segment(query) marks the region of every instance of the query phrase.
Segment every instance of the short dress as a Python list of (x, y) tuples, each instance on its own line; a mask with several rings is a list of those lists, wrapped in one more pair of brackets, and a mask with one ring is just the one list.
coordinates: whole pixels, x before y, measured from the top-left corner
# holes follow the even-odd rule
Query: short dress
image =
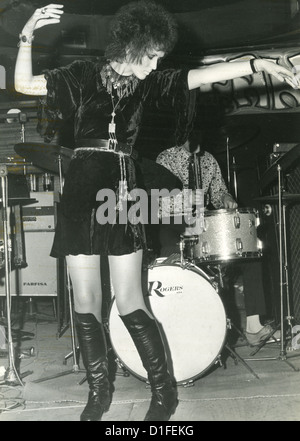
[[(134, 147), (141, 123), (142, 115), (145, 104), (173, 108), (177, 122), (176, 135), (179, 145), (184, 142), (191, 127), (191, 115), (194, 111), (191, 107), (191, 97), (188, 89), (187, 78), (188, 71), (184, 69), (170, 69), (152, 72), (145, 80), (139, 81), (134, 91), (121, 99), (117, 105), (119, 99), (114, 89), (112, 99), (101, 79), (101, 71), (107, 63), (81, 60), (66, 66), (44, 72), (47, 82), (47, 96), (42, 98), (39, 110), (38, 130), (46, 142), (51, 142), (55, 134), (66, 122), (71, 123), (74, 129), (75, 148), (78, 140), (108, 139), (108, 126), (111, 120), (112, 109), (115, 105), (116, 136), (118, 141)], [(88, 150), (88, 142), (86, 148), (74, 153), (64, 179), (63, 193), (58, 209), (56, 226), (51, 256), (56, 257), (81, 254), (90, 255), (123, 255), (147, 248), (145, 228), (143, 222), (133, 223), (118, 223), (118, 191), (122, 170), (125, 174), (129, 193), (134, 188), (144, 188), (143, 176), (139, 167), (139, 161), (129, 156), (121, 156), (116, 153)], [(104, 223), (98, 222), (97, 211), (103, 202), (97, 201), (97, 194), (100, 189), (111, 189), (116, 196), (116, 221)], [(128, 201), (127, 210), (133, 202)], [(124, 166), (119, 166), (121, 158)]]

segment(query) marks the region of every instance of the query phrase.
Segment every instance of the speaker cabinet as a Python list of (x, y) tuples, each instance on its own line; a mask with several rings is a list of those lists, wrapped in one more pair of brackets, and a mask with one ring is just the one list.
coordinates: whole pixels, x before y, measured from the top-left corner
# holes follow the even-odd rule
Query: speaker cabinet
[[(11, 286), (11, 295), (30, 296), (56, 296), (58, 291), (58, 276), (57, 259), (50, 257), (50, 253), (55, 232), (33, 231), (24, 233), (25, 250), (27, 267), (19, 269), (13, 269), (10, 274)], [(2, 269), (0, 283), (0, 295), (5, 295), (5, 276), (4, 269)]]
[[(288, 218), (287, 222), (288, 236), (289, 265), (290, 285), (292, 314), (297, 321), (298, 325), (300, 322), (300, 248), (300, 203), (298, 203), (291, 205), (288, 210)], [(300, 166), (298, 166), (288, 174), (288, 190), (290, 193), (299, 194), (300, 192)]]

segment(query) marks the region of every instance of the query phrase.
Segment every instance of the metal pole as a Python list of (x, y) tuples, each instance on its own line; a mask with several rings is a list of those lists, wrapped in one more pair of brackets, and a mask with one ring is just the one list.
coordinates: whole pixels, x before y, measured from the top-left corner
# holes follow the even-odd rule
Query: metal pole
[(278, 197), (279, 219), (279, 253), (280, 275), (280, 314), (281, 336), (281, 340), (280, 338), (281, 343), (280, 347), (281, 347), (280, 353), (281, 357), (285, 357), (284, 340), (284, 316), (283, 287), (284, 283), (283, 278), (283, 237), (282, 232), (283, 228), (282, 213), (282, 198), (281, 175), (281, 166), (278, 164), (277, 168), (278, 172)]
[(227, 159), (227, 177), (229, 193), (231, 190), (231, 185), (230, 168), (230, 164), (229, 147), (229, 139), (227, 136), (226, 143)]
[(2, 191), (2, 203), (3, 207), (2, 211), (3, 221), (4, 247), (5, 273), (5, 291), (6, 295), (7, 315), (7, 328), (8, 350), (8, 366), (4, 378), (5, 382), (9, 384), (16, 384), (23, 385), (23, 384), (16, 370), (14, 356), (14, 350), (11, 326), (11, 303), (10, 280), (10, 268), (9, 264), (10, 260), (9, 246), (8, 235), (8, 204), (7, 197), (8, 193), (7, 186), (7, 165), (0, 165), (0, 171)]

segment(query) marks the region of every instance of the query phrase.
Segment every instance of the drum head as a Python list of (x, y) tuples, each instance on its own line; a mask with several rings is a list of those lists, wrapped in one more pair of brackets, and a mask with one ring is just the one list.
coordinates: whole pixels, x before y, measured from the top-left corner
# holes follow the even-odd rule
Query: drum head
[[(148, 297), (150, 308), (158, 323), (164, 340), (169, 361), (169, 367), (178, 384), (187, 382), (197, 378), (210, 368), (217, 358), (221, 351), (225, 341), (227, 321), (223, 303), (205, 273), (197, 267), (192, 266), (188, 269), (182, 269), (179, 264), (165, 265), (161, 264), (148, 270)], [(128, 332), (118, 314), (115, 302), (113, 300), (109, 321), (111, 342), (116, 354), (125, 367), (134, 375), (146, 382), (147, 376), (136, 349)]]

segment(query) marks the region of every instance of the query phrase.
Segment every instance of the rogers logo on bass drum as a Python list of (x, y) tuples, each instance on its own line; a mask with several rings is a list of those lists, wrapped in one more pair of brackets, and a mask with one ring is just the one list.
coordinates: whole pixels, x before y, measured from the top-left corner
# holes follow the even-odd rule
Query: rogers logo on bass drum
[(148, 284), (148, 294), (149, 296), (154, 295), (156, 295), (160, 297), (165, 297), (166, 295), (173, 294), (182, 294), (183, 290), (183, 286), (181, 285), (163, 285), (163, 283), (159, 281), (150, 281)]

